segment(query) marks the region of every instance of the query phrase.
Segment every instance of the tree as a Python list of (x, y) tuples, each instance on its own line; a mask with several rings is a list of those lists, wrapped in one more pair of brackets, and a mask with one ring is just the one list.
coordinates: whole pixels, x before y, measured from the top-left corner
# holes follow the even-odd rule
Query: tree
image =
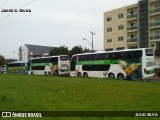
[(62, 46), (58, 47), (56, 47), (50, 50), (49, 52), (49, 56), (62, 55), (68, 55), (69, 53), (68, 47)]
[(70, 57), (75, 54), (83, 53), (83, 48), (80, 46), (76, 46), (74, 47), (69, 51), (69, 55)]
[(93, 52), (92, 50), (85, 48), (83, 51), (84, 53)]
[(4, 66), (5, 65), (5, 61), (4, 56), (0, 55), (0, 66)]

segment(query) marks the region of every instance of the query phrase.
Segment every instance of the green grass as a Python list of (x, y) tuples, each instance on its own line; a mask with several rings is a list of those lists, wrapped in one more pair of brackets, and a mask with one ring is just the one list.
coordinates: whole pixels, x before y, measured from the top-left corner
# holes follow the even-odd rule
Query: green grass
[[(86, 78), (64, 77), (37, 76), (23, 75), (9, 74), (0, 74), (0, 111), (160, 111), (160, 82), (153, 82), (133, 81), (117, 80), (113, 80), (98, 78)], [(126, 119), (127, 120), (136, 120), (139, 118), (122, 118), (122, 120)], [(96, 119), (108, 119), (106, 118), (94, 118)], [(88, 120), (93, 119), (93, 118), (85, 118)], [(62, 119), (69, 119), (67, 118), (61, 118)], [(77, 118), (78, 119), (85, 119), (83, 118)], [(115, 118), (108, 118), (111, 119), (117, 119)], [(75, 118), (69, 118), (74, 120)], [(145, 119), (150, 119), (148, 118), (142, 118)], [(59, 120), (60, 118), (55, 118)]]

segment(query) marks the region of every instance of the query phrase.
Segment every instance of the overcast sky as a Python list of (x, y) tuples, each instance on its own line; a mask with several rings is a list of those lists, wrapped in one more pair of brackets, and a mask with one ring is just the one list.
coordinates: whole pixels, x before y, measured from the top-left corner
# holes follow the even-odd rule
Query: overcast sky
[[(94, 36), (94, 49), (99, 50), (103, 50), (103, 16), (104, 12), (132, 4), (137, 3), (137, 0), (78, 0), (0, 0), (0, 53), (2, 55), (6, 58), (18, 58), (18, 48), (26, 44), (42, 45), (47, 46), (59, 47), (64, 45), (70, 49), (75, 46), (79, 45), (85, 48), (85, 47), (91, 49), (91, 47), (88, 42), (83, 40), (83, 38), (88, 39), (91, 43), (91, 36), (90, 31), (97, 33)], [(21, 8), (26, 9), (30, 9), (32, 12), (1, 12), (3, 8), (4, 9), (15, 9), (19, 10)]]

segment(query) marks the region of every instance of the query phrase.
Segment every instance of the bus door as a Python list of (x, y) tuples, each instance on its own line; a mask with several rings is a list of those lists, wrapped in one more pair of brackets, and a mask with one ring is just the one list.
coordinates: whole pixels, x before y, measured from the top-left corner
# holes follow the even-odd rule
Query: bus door
[(79, 67), (80, 66), (76, 65), (77, 57), (79, 56), (75, 55), (77, 56), (73, 56), (70, 63), (70, 75), (72, 76), (76, 76), (78, 69), (79, 71)]

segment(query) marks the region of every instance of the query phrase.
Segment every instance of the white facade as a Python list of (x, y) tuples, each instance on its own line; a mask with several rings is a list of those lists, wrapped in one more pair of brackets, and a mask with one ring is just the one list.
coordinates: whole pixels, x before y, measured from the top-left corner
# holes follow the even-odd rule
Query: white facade
[(28, 55), (29, 51), (28, 53), (28, 48), (24, 45), (22, 48), (22, 61), (28, 61)]
[(25, 44), (25, 45), (20, 47), (19, 50), (19, 61), (28, 61), (28, 59), (38, 57), (49, 56), (49, 51), (54, 47), (45, 46), (33, 45)]

